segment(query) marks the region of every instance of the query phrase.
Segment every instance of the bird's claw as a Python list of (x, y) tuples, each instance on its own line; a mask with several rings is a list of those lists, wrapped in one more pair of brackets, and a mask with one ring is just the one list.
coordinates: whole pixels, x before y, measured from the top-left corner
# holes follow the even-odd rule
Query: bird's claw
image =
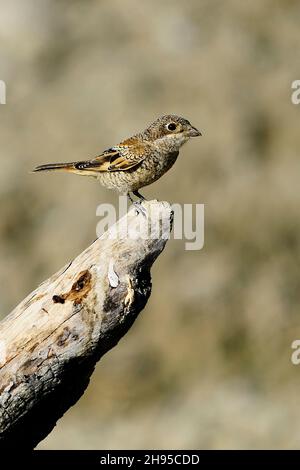
[(136, 202), (133, 202), (133, 204), (136, 210), (137, 216), (140, 212), (144, 217), (147, 217), (147, 213), (146, 209), (142, 206), (142, 202), (138, 201), (134, 201)]

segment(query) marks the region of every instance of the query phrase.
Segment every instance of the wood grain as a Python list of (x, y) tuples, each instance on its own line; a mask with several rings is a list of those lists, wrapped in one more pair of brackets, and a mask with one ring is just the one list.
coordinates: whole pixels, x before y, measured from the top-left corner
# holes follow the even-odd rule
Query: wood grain
[[(147, 213), (147, 218), (133, 208), (121, 219), (75, 259), (43, 283), (16, 307), (0, 324), (0, 449), (14, 448), (33, 449), (53, 428), (58, 420), (68, 408), (76, 403), (86, 388), (96, 363), (106, 351), (112, 348), (129, 329), (149, 298), (151, 290), (150, 267), (163, 249), (170, 234), (172, 222), (172, 212), (168, 203), (153, 201), (143, 203)], [(149, 238), (149, 227), (153, 229)], [(155, 230), (159, 225), (160, 231)]]

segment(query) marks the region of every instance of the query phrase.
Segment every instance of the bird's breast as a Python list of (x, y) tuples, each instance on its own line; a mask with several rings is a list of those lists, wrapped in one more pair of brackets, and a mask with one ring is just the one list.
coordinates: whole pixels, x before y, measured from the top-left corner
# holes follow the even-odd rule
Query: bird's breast
[(143, 161), (141, 165), (141, 169), (144, 174), (145, 180), (147, 180), (147, 185), (154, 181), (158, 179), (173, 166), (178, 156), (179, 152), (177, 151), (175, 152), (171, 152), (164, 154), (155, 153), (150, 156)]
[(178, 156), (179, 152), (171, 152), (164, 154), (154, 152), (145, 157), (141, 164), (126, 171), (104, 172), (98, 174), (98, 179), (102, 185), (108, 188), (117, 190), (122, 193), (126, 193), (130, 191), (134, 191), (150, 184), (157, 180), (173, 166)]

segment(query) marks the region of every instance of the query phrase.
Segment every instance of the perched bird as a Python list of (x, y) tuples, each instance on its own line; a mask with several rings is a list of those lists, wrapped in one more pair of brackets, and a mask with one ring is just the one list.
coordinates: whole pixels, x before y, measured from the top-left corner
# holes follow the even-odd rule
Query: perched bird
[(200, 132), (185, 119), (175, 115), (166, 115), (159, 118), (143, 131), (123, 141), (119, 144), (106, 150), (98, 156), (90, 160), (67, 163), (56, 163), (41, 165), (35, 168), (35, 172), (56, 170), (94, 177), (105, 187), (127, 195), (132, 203), (131, 192), (141, 200), (146, 199), (139, 193), (139, 189), (152, 183), (157, 180), (172, 167), (178, 156), (180, 147), (192, 137), (201, 136)]

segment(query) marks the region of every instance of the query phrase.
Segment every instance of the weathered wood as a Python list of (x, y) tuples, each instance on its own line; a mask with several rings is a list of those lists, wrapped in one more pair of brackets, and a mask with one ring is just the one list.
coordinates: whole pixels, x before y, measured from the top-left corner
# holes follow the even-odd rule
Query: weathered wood
[[(22, 302), (0, 324), (0, 448), (21, 448), (32, 449), (50, 432), (64, 412), (78, 400), (86, 388), (96, 363), (104, 353), (111, 349), (128, 330), (146, 303), (151, 291), (150, 267), (163, 249), (170, 233), (172, 214), (169, 204), (150, 201), (144, 203), (147, 213), (147, 217), (133, 209), (106, 232), (72, 262), (43, 283)], [(149, 227), (157, 227), (159, 220), (161, 231), (149, 237)]]

